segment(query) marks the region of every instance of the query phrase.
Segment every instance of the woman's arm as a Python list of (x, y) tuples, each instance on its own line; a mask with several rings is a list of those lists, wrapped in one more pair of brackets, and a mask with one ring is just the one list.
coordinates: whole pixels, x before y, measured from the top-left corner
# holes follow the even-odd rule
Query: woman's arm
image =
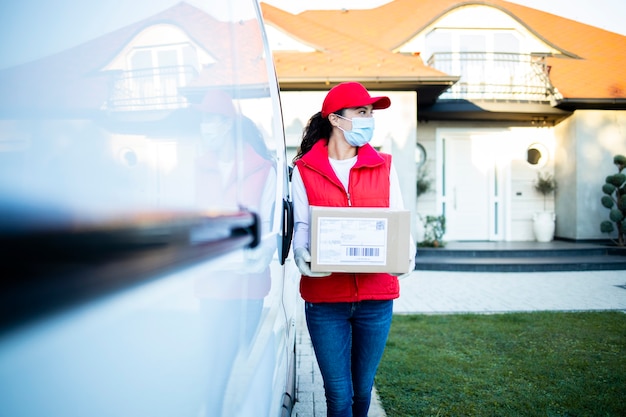
[(308, 199), (305, 188), (297, 167), (294, 167), (292, 174), (292, 194), (294, 209), (294, 233), (293, 248), (305, 247), (309, 251), (309, 228), (310, 216)]

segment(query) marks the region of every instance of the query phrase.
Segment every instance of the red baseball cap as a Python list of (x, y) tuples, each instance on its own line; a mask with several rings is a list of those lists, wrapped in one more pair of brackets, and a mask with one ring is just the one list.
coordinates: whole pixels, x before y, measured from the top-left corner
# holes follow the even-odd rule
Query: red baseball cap
[(390, 100), (387, 96), (372, 97), (364, 86), (357, 82), (345, 82), (337, 85), (330, 89), (324, 100), (321, 113), (324, 118), (337, 111), (346, 108), (351, 108), (364, 106), (372, 104), (374, 109), (383, 109), (388, 108), (391, 104)]

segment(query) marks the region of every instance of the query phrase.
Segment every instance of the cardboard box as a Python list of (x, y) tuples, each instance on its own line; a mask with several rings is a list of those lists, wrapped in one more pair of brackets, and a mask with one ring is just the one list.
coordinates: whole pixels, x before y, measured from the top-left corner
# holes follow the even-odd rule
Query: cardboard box
[(372, 272), (405, 273), (409, 272), (410, 212), (406, 210), (394, 210), (386, 208), (344, 208), (311, 206), (310, 235), (312, 263), (311, 270), (315, 272)]

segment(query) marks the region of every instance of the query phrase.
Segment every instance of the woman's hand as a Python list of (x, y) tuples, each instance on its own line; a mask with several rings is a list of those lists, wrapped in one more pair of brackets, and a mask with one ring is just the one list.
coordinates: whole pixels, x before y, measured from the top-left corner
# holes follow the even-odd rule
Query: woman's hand
[(310, 268), (311, 256), (308, 250), (303, 247), (299, 247), (294, 250), (294, 255), (296, 263), (302, 275), (313, 277), (326, 277), (332, 274), (325, 272), (312, 272)]

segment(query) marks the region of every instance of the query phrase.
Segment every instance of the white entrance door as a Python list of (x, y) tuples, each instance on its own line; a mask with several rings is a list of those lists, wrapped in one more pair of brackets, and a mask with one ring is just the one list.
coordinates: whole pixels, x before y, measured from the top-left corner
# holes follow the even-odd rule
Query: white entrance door
[(446, 231), (445, 239), (449, 241), (476, 241), (499, 240), (500, 204), (496, 158), (497, 138), (492, 135), (480, 135), (460, 132), (451, 134), (442, 134), (441, 143), (443, 154), (442, 165), (443, 180), (440, 198), (442, 205), (442, 211), (446, 217)]

